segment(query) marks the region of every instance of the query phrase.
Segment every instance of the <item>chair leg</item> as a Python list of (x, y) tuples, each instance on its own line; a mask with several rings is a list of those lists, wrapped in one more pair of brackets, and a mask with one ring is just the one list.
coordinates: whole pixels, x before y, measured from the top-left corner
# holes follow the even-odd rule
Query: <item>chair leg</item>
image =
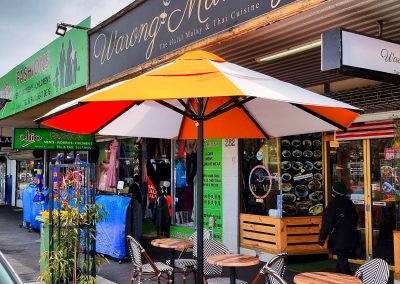
[(197, 284), (197, 278), (196, 269), (193, 270), (194, 278), (194, 283)]

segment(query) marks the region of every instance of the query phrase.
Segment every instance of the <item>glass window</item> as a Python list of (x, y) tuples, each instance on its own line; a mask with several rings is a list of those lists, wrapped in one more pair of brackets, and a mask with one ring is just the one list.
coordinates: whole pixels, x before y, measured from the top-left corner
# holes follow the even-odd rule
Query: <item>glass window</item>
[[(125, 139), (122, 139), (98, 143), (99, 150), (98, 163), (98, 189), (105, 191), (114, 191), (119, 181), (123, 181), (123, 189), (119, 188), (119, 190), (127, 191), (130, 184), (133, 183), (133, 179), (134, 175), (140, 174), (140, 167), (141, 139), (135, 138), (129, 138)], [(107, 181), (108, 177), (113, 180)]]
[(281, 161), (280, 165), (282, 184), (282, 214), (284, 217), (305, 216), (314, 216), (321, 215), (323, 211), (323, 206), (324, 196), (323, 192), (322, 155), (322, 137), (321, 133), (310, 133), (310, 134), (282, 137), (280, 141), (281, 148), (280, 153)]
[(174, 211), (175, 215), (173, 219), (174, 224), (187, 227), (194, 227), (194, 195), (195, 179), (197, 168), (197, 155), (196, 140), (176, 140), (174, 150), (175, 168), (174, 175), (175, 187), (175, 194)]
[(358, 224), (357, 228), (360, 232), (361, 238), (360, 250), (361, 254), (361, 258), (365, 258), (365, 212), (364, 179), (364, 163), (363, 140), (357, 140), (355, 141), (342, 141), (337, 144), (333, 143), (334, 146), (330, 146), (330, 168), (331, 184), (337, 181), (345, 183), (348, 189), (347, 197), (350, 198), (355, 205), (358, 215)]
[(250, 214), (270, 216), (279, 216), (277, 199), (280, 192), (279, 189), (279, 178), (276, 139), (243, 139), (243, 149), (241, 161), (242, 169), (242, 193), (241, 212)]
[(396, 228), (395, 211), (395, 197), (399, 189), (395, 168), (395, 155), (394, 140), (390, 138), (384, 139), (374, 139), (370, 141), (371, 157), (371, 186), (372, 206), (373, 252), (373, 257), (383, 258), (391, 264), (394, 264), (393, 253), (393, 232)]
[(30, 183), (35, 183), (35, 166), (37, 165), (34, 160), (23, 160), (21, 161), (17, 161), (17, 185), (16, 202), (16, 206), (18, 207), (22, 207), (22, 197), (24, 189), (29, 186)]

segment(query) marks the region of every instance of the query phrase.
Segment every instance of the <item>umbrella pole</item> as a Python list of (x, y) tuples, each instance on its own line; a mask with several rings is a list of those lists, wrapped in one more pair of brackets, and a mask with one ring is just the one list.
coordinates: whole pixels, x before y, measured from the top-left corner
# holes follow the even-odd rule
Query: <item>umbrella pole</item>
[(197, 131), (197, 200), (196, 208), (197, 214), (196, 218), (197, 236), (197, 284), (202, 284), (203, 282), (203, 225), (203, 212), (204, 214), (203, 205), (203, 137), (204, 131), (203, 110), (203, 98), (198, 98), (198, 106), (197, 110), (199, 119), (197, 120), (198, 124)]

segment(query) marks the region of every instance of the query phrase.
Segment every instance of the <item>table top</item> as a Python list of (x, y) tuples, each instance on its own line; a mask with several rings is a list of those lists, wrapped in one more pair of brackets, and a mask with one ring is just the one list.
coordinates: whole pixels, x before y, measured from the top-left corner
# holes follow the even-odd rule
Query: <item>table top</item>
[(243, 254), (221, 254), (219, 255), (214, 255), (207, 257), (207, 261), (211, 264), (216, 265), (230, 267), (237, 267), (250, 266), (259, 264), (260, 261), (257, 257)]
[(353, 276), (338, 273), (326, 272), (305, 272), (307, 273), (303, 273), (297, 274), (294, 278), (294, 282), (297, 284), (361, 284), (361, 280)]
[(176, 239), (170, 238), (163, 238), (161, 239), (155, 239), (151, 241), (151, 244), (154, 246), (163, 248), (178, 249), (185, 249), (193, 247), (193, 242), (189, 240)]

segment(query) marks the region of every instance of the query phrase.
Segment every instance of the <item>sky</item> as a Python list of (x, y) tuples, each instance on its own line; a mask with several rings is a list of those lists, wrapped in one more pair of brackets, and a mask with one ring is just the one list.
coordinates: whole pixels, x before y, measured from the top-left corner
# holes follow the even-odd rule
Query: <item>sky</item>
[(135, 0), (0, 0), (0, 78), (26, 59), (50, 43), (58, 37), (55, 33), (57, 23), (62, 22), (72, 24), (77, 24), (89, 16), (91, 16), (91, 26), (93, 27), (110, 17), (134, 1)]

